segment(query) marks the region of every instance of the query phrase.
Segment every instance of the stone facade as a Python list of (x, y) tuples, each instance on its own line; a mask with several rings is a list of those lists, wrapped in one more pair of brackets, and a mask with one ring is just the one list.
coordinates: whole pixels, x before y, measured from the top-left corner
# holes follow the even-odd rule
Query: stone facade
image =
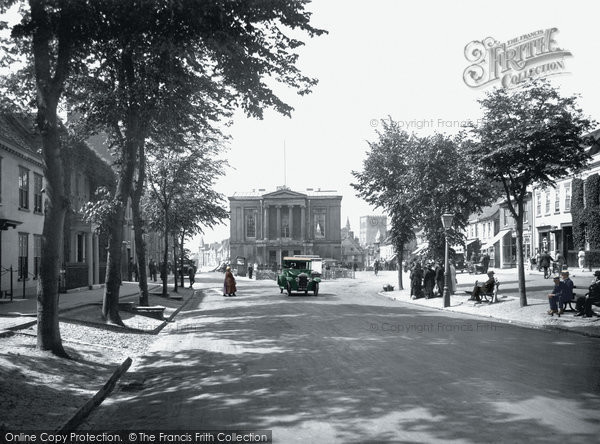
[(267, 266), (281, 265), (282, 257), (297, 254), (307, 254), (341, 260), (341, 204), (342, 196), (333, 191), (325, 191), (309, 189), (304, 193), (293, 191), (286, 187), (279, 187), (275, 192), (267, 193), (263, 189), (249, 193), (236, 193), (230, 197), (230, 257), (232, 261), (239, 256), (244, 257), (251, 263)]

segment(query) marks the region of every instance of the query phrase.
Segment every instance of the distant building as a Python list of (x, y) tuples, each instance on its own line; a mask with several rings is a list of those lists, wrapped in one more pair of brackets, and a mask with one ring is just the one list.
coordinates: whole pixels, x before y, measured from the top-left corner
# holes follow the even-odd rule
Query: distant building
[(283, 186), (273, 192), (267, 193), (261, 189), (246, 193), (236, 193), (230, 197), (230, 257), (232, 261), (239, 256), (245, 257), (249, 263), (255, 262), (261, 265), (280, 265), (283, 256), (298, 254), (309, 254), (332, 259), (341, 260), (341, 239), (340, 226), (342, 196), (333, 191), (308, 189), (303, 194)]
[(358, 239), (354, 236), (354, 232), (351, 230), (349, 221), (348, 219), (346, 225), (341, 231), (341, 235), (342, 239), (341, 248), (342, 255), (341, 260), (342, 264), (353, 268), (360, 269), (364, 268), (366, 259), (365, 252)]
[(360, 219), (360, 226), (359, 239), (360, 243), (363, 247), (366, 246), (373, 245), (377, 240), (379, 236), (379, 243), (385, 238), (387, 231), (387, 216), (362, 216)]

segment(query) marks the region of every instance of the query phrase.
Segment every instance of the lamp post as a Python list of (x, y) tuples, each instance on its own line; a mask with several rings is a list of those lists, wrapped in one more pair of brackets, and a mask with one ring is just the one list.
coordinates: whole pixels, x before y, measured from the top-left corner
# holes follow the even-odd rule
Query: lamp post
[(443, 307), (445, 308), (450, 306), (449, 278), (449, 252), (448, 235), (448, 231), (452, 224), (453, 218), (453, 214), (447, 213), (442, 214), (442, 224), (444, 229), (445, 239), (445, 273), (444, 278), (443, 301)]

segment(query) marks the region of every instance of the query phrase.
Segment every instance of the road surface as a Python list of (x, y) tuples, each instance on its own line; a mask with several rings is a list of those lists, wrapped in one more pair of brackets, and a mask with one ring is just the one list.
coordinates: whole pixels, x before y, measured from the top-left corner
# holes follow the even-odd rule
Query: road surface
[(202, 292), (159, 336), (146, 357), (137, 361), (112, 396), (92, 414), (81, 430), (213, 430), (220, 429), (273, 430), (273, 443), (449, 442), (593, 442), (600, 432), (598, 413), (600, 409), (600, 340), (560, 331), (529, 329), (456, 314), (410, 306), (378, 295), (382, 282), (360, 273), (357, 278), (323, 282), (318, 296), (286, 296), (270, 281), (238, 280), (238, 297), (224, 298), (221, 293), (222, 273), (200, 274), (195, 282)]

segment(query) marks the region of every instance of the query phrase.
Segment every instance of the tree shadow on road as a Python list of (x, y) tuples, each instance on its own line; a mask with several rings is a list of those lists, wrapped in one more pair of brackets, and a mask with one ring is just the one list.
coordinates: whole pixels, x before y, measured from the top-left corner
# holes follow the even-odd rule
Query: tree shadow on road
[(83, 426), (90, 429), (274, 429), (274, 442), (427, 442), (461, 440), (467, 442), (546, 442), (550, 436), (555, 442), (581, 442), (594, 439), (599, 431), (595, 415), (600, 406), (598, 343), (590, 338), (581, 338), (564, 333), (533, 330), (399, 306), (383, 298), (372, 298), (363, 304), (344, 303), (337, 298), (299, 298), (295, 305), (285, 295), (261, 296), (249, 292), (244, 298), (208, 298), (202, 306), (180, 312), (176, 323), (168, 330), (162, 347), (138, 361), (124, 382), (141, 381), (136, 392), (120, 391)]

